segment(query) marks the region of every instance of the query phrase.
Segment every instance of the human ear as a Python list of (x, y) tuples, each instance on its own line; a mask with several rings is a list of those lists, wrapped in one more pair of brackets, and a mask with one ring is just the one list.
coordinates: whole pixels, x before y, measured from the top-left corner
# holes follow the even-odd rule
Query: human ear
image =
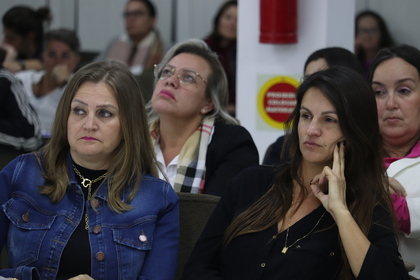
[(213, 110), (214, 109), (214, 105), (213, 101), (210, 100), (201, 110), (201, 113), (204, 114), (205, 114)]

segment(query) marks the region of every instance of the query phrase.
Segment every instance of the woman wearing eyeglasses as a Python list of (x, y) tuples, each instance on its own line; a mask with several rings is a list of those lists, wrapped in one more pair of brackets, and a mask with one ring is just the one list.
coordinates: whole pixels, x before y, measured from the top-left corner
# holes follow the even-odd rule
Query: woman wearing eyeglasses
[[(156, 84), (151, 101), (147, 104), (150, 130), (154, 143), (157, 159), (157, 163), (171, 184), (177, 192), (205, 193), (220, 196), (224, 191), (230, 179), (242, 170), (250, 166), (258, 165), (259, 161), (258, 152), (252, 137), (246, 129), (238, 125), (238, 121), (230, 116), (227, 111), (228, 93), (226, 76), (216, 54), (212, 52), (204, 41), (196, 39), (191, 39), (173, 46), (168, 52), (161, 63), (155, 68)], [(161, 178), (166, 177), (161, 173)]]
[(376, 55), (379, 50), (385, 47), (389, 47), (394, 45), (394, 42), (385, 22), (381, 16), (378, 13), (368, 10), (359, 13), (356, 18), (355, 23), (355, 53), (361, 62), (364, 69), (364, 73), (367, 78), (367, 72), (371, 62)]

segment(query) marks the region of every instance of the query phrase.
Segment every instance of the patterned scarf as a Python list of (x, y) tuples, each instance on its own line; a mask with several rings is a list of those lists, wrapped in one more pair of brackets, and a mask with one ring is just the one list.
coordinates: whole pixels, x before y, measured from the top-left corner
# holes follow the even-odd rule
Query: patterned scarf
[[(195, 132), (187, 139), (180, 152), (177, 165), (177, 174), (175, 179), (174, 190), (178, 192), (203, 193), (205, 180), (205, 167), (207, 148), (214, 125), (214, 117), (206, 117)], [(159, 125), (157, 120), (150, 127), (150, 134), (154, 145), (159, 135)]]

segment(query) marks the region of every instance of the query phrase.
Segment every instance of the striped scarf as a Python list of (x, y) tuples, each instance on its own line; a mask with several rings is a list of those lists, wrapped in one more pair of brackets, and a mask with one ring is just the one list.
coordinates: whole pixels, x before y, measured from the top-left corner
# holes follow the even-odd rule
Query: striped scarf
[[(207, 148), (214, 125), (214, 117), (206, 117), (195, 132), (187, 139), (180, 152), (177, 165), (177, 173), (173, 189), (177, 192), (203, 193), (205, 181), (205, 167)], [(157, 120), (150, 127), (150, 134), (154, 145), (159, 135), (159, 125)]]

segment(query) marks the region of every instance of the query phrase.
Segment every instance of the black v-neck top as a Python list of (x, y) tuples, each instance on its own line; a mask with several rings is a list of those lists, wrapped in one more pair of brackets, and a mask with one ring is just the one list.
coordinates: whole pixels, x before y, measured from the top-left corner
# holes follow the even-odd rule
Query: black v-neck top
[[(71, 236), (63, 251), (56, 280), (66, 280), (72, 277), (74, 277), (80, 274), (86, 274), (91, 275), (91, 252), (89, 240), (89, 232), (85, 228), (86, 222), (85, 220), (86, 208), (83, 213), (83, 216), (81, 221)], [(74, 163), (73, 163), (83, 177), (93, 180), (99, 177), (107, 172), (107, 170), (94, 170), (88, 169)], [(76, 174), (74, 170), (69, 171), (74, 172), (77, 182), (81, 187), (86, 202), (87, 201), (88, 193), (88, 188), (84, 188), (81, 183), (82, 179)], [(97, 190), (103, 181), (103, 179), (92, 184), (91, 191), (92, 195)]]

